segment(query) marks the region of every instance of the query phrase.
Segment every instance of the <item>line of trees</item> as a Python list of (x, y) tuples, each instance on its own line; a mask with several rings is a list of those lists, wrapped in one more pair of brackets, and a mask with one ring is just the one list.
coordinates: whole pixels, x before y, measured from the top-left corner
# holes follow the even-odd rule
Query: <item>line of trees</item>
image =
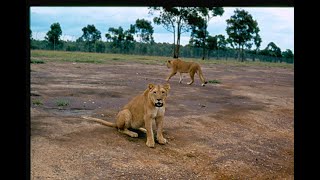
[[(155, 43), (153, 36), (154, 31), (150, 21), (143, 19), (137, 19), (134, 24), (130, 25), (129, 29), (125, 30), (121, 27), (110, 27), (105, 35), (106, 42), (102, 41), (101, 36), (101, 32), (93, 25), (88, 25), (82, 29), (83, 34), (75, 41), (65, 41), (61, 40), (62, 31), (59, 23), (53, 23), (46, 35), (44, 41), (36, 40), (32, 38), (32, 32), (30, 29), (31, 49), (45, 49), (75, 51), (85, 51), (89, 52), (137, 54), (173, 56), (175, 58), (182, 57), (200, 57), (203, 59), (212, 57), (221, 58), (234, 58), (243, 61), (246, 59), (275, 62), (282, 62), (293, 63), (294, 56), (290, 48), (283, 52), (275, 43), (270, 42), (265, 49), (260, 50), (262, 40), (259, 34), (260, 30), (258, 26), (258, 22), (245, 10), (236, 9), (231, 17), (225, 21), (227, 21), (226, 31), (228, 35), (228, 38), (221, 34), (213, 36), (207, 31), (208, 23), (212, 18), (223, 15), (224, 11), (223, 7), (214, 7), (210, 8), (200, 7), (149, 7), (149, 14), (155, 15), (153, 22), (157, 25), (162, 25), (165, 29), (173, 34), (173, 44), (165, 43)], [(180, 45), (181, 34), (191, 31), (191, 37), (188, 45), (184, 46)], [(138, 41), (135, 40), (135, 35)], [(254, 44), (255, 48), (252, 48)]]

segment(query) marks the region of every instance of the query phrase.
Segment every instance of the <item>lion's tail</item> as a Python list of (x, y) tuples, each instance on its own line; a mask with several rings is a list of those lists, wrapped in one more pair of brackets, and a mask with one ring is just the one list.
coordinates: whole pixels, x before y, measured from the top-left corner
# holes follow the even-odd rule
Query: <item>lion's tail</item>
[(199, 66), (198, 70), (199, 72), (199, 76), (203, 84), (207, 84), (207, 82), (204, 77), (200, 66)]
[(92, 120), (100, 123), (107, 126), (112, 127), (117, 127), (115, 123), (110, 122), (100, 119), (87, 116), (80, 116), (83, 118), (88, 120)]

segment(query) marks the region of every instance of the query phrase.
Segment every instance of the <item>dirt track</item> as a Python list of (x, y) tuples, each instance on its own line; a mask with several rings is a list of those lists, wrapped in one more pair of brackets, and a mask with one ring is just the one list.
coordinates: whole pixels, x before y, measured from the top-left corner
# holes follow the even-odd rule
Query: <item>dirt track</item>
[[(145, 134), (139, 132), (139, 138), (132, 138), (120, 133), (115, 129), (80, 118), (83, 114), (101, 118), (106, 120), (113, 121), (117, 113), (131, 98), (144, 90), (148, 83), (163, 83), (170, 70), (163, 65), (150, 65), (134, 63), (94, 64), (64, 62), (48, 62), (44, 64), (31, 64), (31, 101), (42, 101), (42, 105), (31, 104), (31, 179), (191, 179), (294, 179), (294, 115), (293, 111), (294, 103), (294, 78), (293, 69), (262, 67), (248, 67), (220, 65), (203, 65), (203, 73), (207, 80), (219, 80), (222, 84), (211, 84), (201, 87), (198, 76), (195, 77), (195, 82), (192, 86), (185, 84), (191, 79), (185, 74), (183, 84), (179, 84), (179, 75), (174, 76), (170, 81), (171, 89), (167, 102), (166, 114), (164, 124), (164, 135), (170, 143), (164, 145), (156, 144), (154, 148), (149, 148), (145, 145), (146, 139)], [(63, 107), (58, 107), (57, 102), (65, 99), (70, 105)]]

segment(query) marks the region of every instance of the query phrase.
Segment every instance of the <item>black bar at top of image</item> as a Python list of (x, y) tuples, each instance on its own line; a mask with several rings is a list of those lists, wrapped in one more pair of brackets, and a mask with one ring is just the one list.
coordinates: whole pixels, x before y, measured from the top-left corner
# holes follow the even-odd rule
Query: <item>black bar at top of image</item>
[(248, 1), (240, 0), (110, 0), (90, 0), (92, 1), (84, 0), (28, 0), (28, 5), (31, 6), (186, 6), (184, 7), (191, 6), (198, 6), (213, 7), (217, 6), (232, 7), (255, 7), (259, 6), (274, 7), (294, 7), (294, 0), (246, 0)]

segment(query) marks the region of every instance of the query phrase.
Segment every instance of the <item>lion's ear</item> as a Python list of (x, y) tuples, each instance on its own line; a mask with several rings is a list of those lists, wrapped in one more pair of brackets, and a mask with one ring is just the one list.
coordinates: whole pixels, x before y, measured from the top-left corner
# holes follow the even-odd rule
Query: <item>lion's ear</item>
[(149, 83), (148, 86), (149, 90), (153, 89), (155, 87), (154, 84)]
[(166, 91), (170, 90), (170, 84), (167, 83), (163, 85), (164, 89), (168, 90)]

